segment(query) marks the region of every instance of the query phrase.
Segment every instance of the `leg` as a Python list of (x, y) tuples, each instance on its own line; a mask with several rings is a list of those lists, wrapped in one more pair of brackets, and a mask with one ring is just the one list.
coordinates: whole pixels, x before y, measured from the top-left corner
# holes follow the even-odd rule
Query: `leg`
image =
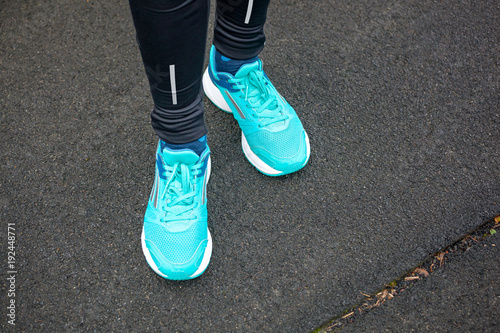
[(201, 86), (201, 76), (203, 68), (209, 9), (209, 0), (171, 0), (167, 1), (149, 0), (130, 0), (130, 6), (137, 34), (137, 38), (154, 102), (154, 108), (151, 116), (153, 128), (163, 141), (176, 144), (191, 142), (205, 135), (207, 130), (203, 117), (204, 108), (202, 103)]
[(212, 240), (207, 225), (206, 187), (210, 172), (210, 151), (206, 143), (206, 128), (203, 118), (203, 109), (201, 90), (201, 79), (204, 56), (209, 7), (209, 0), (130, 0), (130, 5), (136, 29), (138, 42), (154, 102), (154, 108), (152, 114), (152, 126), (160, 138), (156, 154), (155, 179), (145, 214), (141, 242), (144, 255), (149, 265), (158, 275), (171, 280), (182, 280), (195, 278), (203, 273), (208, 266), (212, 250)]
[(216, 19), (213, 43), (217, 50), (227, 57), (234, 59), (248, 59), (256, 56), (261, 52), (264, 47), (265, 39), (264, 30), (263, 30), (266, 19), (269, 0), (217, 0)]
[(249, 162), (261, 172), (270, 176), (279, 176), (298, 171), (305, 166), (309, 159), (310, 153), (309, 139), (300, 120), (294, 110), (277, 91), (264, 72), (262, 63), (257, 56), (263, 48), (265, 39), (263, 31), (269, 0), (219, 0), (217, 4), (217, 17), (214, 36), (214, 46), (211, 51), (209, 65), (203, 77), (204, 92), (214, 104), (223, 110), (232, 113), (242, 130), (242, 149)]

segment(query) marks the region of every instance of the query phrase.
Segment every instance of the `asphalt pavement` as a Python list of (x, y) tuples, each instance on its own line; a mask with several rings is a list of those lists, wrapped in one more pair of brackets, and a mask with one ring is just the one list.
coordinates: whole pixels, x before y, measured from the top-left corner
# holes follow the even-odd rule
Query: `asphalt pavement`
[[(3, 255), (0, 323), (2, 331), (37, 332), (137, 331), (194, 332), (309, 332), (352, 307), (362, 299), (419, 264), (423, 260), (500, 212), (500, 134), (499, 63), (500, 9), (496, 1), (374, 1), (272, 0), (268, 13), (266, 48), (261, 54), (267, 74), (298, 113), (311, 139), (310, 164), (296, 174), (277, 178), (264, 177), (247, 162), (241, 150), (240, 132), (235, 120), (205, 100), (209, 143), (212, 153), (212, 173), (208, 188), (209, 227), (215, 242), (210, 266), (200, 278), (183, 282), (166, 281), (156, 275), (146, 264), (140, 245), (142, 220), (152, 183), (157, 139), (150, 125), (149, 115), (152, 105), (127, 2), (120, 1), (0, 1), (0, 204), (2, 253), (7, 253), (9, 225), (16, 238), (13, 266), (8, 266), (8, 255)], [(480, 251), (460, 261), (472, 281), (480, 278), (471, 266), (480, 261), (490, 275), (498, 261), (481, 261)], [(7, 305), (15, 299), (15, 326), (8, 324)], [(379, 331), (377, 320), (357, 323), (368, 331)], [(7, 296), (12, 283), (6, 282), (11, 270), (15, 270), (15, 296)], [(463, 308), (475, 308), (477, 300), (464, 296)], [(498, 321), (490, 315), (480, 318), (491, 326)], [(397, 313), (400, 300), (386, 313)], [(490, 248), (488, 255), (498, 256), (498, 250)], [(481, 290), (488, 290), (486, 277)], [(432, 288), (431, 281), (420, 288)]]
[(340, 331), (344, 333), (379, 332), (447, 332), (451, 333), (468, 332), (498, 332), (500, 328), (500, 321), (498, 315), (498, 309), (500, 305), (500, 294), (498, 278), (500, 274), (500, 247), (499, 236), (494, 236), (472, 247), (463, 254), (446, 264), (396, 297), (362, 316), (347, 325)]

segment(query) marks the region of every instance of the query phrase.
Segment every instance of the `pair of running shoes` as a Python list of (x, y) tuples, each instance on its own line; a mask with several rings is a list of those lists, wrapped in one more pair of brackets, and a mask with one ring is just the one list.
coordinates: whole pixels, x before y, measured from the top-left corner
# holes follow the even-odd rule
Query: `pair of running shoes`
[[(158, 275), (170, 280), (186, 280), (196, 278), (205, 271), (209, 263), (212, 251), (212, 240), (207, 224), (207, 206), (206, 189), (211, 167), (210, 151), (205, 138), (198, 141), (198, 152), (191, 149), (171, 149), (160, 141), (156, 153), (155, 179), (145, 215), (141, 240), (143, 252), (149, 265)], [(224, 72), (218, 72), (215, 67), (215, 49), (212, 45), (208, 67), (203, 76), (203, 88), (206, 95), (219, 109), (233, 114), (242, 131), (241, 143), (244, 154), (250, 163), (262, 173), (269, 176), (279, 176), (292, 173), (304, 167), (308, 161), (310, 154), (309, 140), (301, 122), (294, 110), (277, 91), (263, 70), (261, 60), (242, 65), (235, 75)]]

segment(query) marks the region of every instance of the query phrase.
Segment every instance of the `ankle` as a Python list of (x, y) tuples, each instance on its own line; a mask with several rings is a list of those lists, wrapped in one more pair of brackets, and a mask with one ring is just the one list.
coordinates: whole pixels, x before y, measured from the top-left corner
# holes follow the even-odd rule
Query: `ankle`
[(174, 144), (166, 142), (160, 139), (161, 150), (163, 151), (163, 149), (167, 148), (171, 150), (176, 150), (189, 149), (193, 151), (199, 156), (203, 153), (207, 146), (207, 135), (205, 135), (197, 140), (191, 142), (179, 144)]
[(232, 59), (223, 55), (215, 48), (215, 67), (216, 71), (221, 72), (226, 72), (235, 75), (239, 68), (245, 64), (254, 62), (258, 60), (258, 56), (247, 59), (237, 60), (239, 59)]

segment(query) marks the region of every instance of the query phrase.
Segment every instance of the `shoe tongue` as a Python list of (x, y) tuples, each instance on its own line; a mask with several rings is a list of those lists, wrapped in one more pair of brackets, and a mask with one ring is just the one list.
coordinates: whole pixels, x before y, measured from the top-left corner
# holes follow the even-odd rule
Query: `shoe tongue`
[(173, 166), (176, 163), (180, 163), (188, 165), (192, 165), (196, 164), (200, 157), (193, 151), (189, 149), (176, 150), (172, 150), (167, 148), (165, 148), (162, 155), (165, 164)]
[(246, 76), (251, 72), (256, 70), (260, 70), (260, 61), (255, 61), (255, 62), (243, 65), (240, 68), (237, 72), (235, 76), (237, 78), (241, 78)]

